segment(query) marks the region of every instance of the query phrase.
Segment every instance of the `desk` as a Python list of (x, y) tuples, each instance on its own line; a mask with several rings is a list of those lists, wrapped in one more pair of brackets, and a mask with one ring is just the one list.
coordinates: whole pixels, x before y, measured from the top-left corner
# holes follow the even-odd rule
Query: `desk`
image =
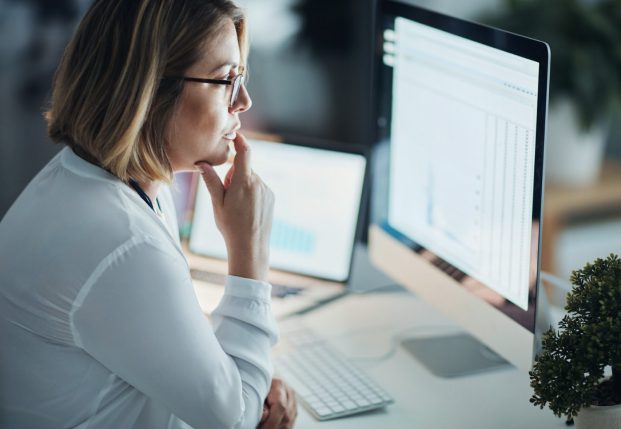
[[(296, 429), (396, 429), (405, 428), (444, 429), (448, 428), (473, 429), (540, 429), (565, 428), (564, 420), (556, 418), (549, 409), (540, 410), (529, 403), (531, 392), (528, 375), (512, 367), (484, 374), (453, 379), (436, 378), (399, 346), (383, 359), (377, 359), (389, 351), (396, 337), (440, 335), (455, 332), (458, 328), (439, 313), (410, 293), (398, 287), (391, 287), (374, 293), (352, 294), (317, 309), (302, 316), (289, 317), (280, 320), (281, 330), (286, 330), (289, 326), (303, 324), (328, 341), (367, 373), (395, 398), (395, 403), (382, 410), (345, 418), (323, 422), (316, 421), (301, 405)], [(387, 286), (391, 281), (369, 265), (365, 247), (357, 247), (351, 287), (357, 291), (368, 291), (378, 286)]]
[(298, 318), (281, 321), (283, 330), (289, 324), (302, 323), (322, 336), (364, 370), (395, 398), (395, 403), (383, 410), (337, 420), (318, 422), (301, 407), (296, 428), (307, 429), (423, 428), (427, 429), (462, 428), (482, 429), (537, 428), (565, 428), (564, 420), (556, 418), (549, 409), (540, 410), (529, 403), (531, 392), (528, 375), (512, 367), (484, 374), (451, 379), (444, 379), (433, 376), (401, 347), (396, 347), (395, 352), (384, 359), (377, 359), (391, 349), (391, 343), (395, 336), (427, 336), (455, 332), (458, 328), (437, 312), (408, 292), (376, 293), (349, 296)]

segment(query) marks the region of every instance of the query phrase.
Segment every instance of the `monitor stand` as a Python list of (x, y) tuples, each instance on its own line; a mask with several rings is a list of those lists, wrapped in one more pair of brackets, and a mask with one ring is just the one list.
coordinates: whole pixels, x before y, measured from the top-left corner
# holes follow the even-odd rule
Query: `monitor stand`
[(406, 339), (400, 344), (428, 369), (434, 375), (445, 378), (458, 377), (511, 366), (508, 362), (473, 337), (464, 333), (454, 335), (437, 337)]

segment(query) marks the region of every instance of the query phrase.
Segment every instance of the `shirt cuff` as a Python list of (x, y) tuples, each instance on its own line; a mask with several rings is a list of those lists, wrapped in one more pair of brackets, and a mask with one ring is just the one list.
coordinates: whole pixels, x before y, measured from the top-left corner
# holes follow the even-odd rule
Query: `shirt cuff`
[(242, 298), (255, 299), (267, 302), (271, 302), (271, 292), (272, 286), (268, 282), (230, 275), (226, 275), (224, 296), (225, 295), (233, 296)]

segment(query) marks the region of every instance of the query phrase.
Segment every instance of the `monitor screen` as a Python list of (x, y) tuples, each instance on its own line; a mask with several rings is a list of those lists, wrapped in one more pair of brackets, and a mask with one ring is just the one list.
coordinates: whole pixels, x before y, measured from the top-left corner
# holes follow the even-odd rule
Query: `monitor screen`
[[(272, 190), (276, 198), (270, 245), (270, 267), (334, 281), (346, 281), (349, 276), (365, 175), (366, 160), (364, 155), (290, 144), (256, 140), (249, 140), (252, 150), (253, 169)], [(226, 248), (222, 237), (215, 225), (210, 196), (204, 185), (198, 188), (189, 247), (195, 253), (226, 259)], [(227, 164), (215, 168), (222, 179), (231, 165)]]
[[(547, 45), (526, 38), (392, 1), (383, 1), (378, 34), (377, 86), (378, 154), (380, 166), (374, 171), (384, 177), (374, 183), (380, 190), (374, 193), (376, 231), (407, 247), (408, 251), (445, 275), (448, 284), (462, 289), (454, 296), (445, 294), (455, 290), (450, 287), (435, 301), (432, 291), (428, 297), (480, 338), (472, 319), (483, 315), (463, 314), (454, 304), (466, 291), (482, 305), (493, 307), (504, 316), (530, 333), (534, 333), (539, 249), (539, 223), (541, 210), (544, 126), (547, 99), (548, 57)], [(375, 251), (377, 264), (391, 272), (400, 268)], [(427, 287), (421, 283), (416, 289)]]

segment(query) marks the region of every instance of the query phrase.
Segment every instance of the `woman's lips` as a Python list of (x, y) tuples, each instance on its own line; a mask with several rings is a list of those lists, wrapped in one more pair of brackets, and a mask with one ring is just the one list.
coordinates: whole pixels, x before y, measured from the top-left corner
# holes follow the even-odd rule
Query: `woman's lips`
[(224, 138), (230, 140), (234, 140), (236, 137), (236, 132), (231, 132), (224, 135)]

